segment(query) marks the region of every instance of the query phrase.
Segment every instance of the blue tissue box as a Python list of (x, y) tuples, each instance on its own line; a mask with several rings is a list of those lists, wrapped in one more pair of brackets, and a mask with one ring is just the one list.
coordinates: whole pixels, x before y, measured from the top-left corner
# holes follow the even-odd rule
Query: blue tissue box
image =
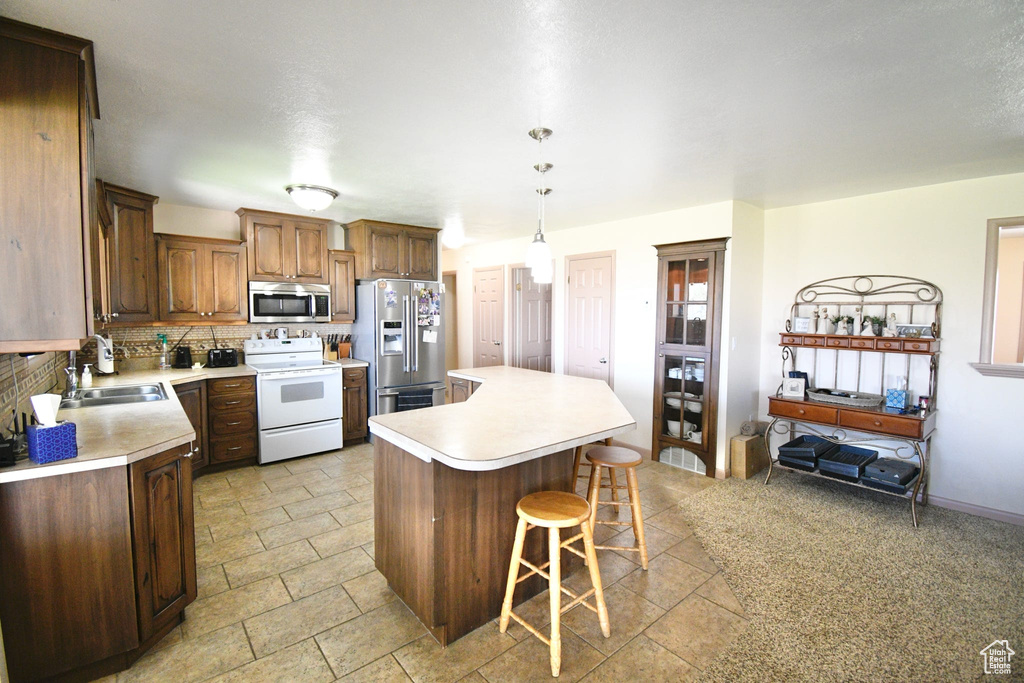
[(888, 389), (886, 392), (886, 402), (885, 404), (887, 408), (906, 409), (909, 405), (909, 395), (907, 390)]
[(37, 425), (29, 425), (27, 431), (27, 438), (29, 457), (31, 461), (37, 464), (43, 464), (77, 457), (78, 453), (76, 434), (76, 425), (71, 422), (64, 422), (48, 427)]

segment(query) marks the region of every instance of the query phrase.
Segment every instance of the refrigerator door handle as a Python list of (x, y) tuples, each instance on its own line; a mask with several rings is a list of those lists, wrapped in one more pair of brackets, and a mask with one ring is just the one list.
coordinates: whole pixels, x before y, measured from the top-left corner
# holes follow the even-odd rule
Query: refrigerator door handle
[(418, 313), (419, 303), (417, 298), (414, 302), (410, 317), (410, 328), (413, 333), (410, 342), (413, 355), (413, 372), (418, 372), (419, 350), (419, 344), (418, 323), (419, 317)]
[(403, 296), (403, 307), (402, 311), (404, 332), (403, 337), (403, 372), (410, 372), (411, 363), (410, 354), (409, 335), (411, 331), (409, 324), (409, 296)]

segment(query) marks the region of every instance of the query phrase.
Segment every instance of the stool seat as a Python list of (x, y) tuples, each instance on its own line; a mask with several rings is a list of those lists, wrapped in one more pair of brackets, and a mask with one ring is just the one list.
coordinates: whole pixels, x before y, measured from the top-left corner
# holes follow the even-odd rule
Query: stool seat
[(636, 451), (627, 448), (616, 446), (597, 446), (591, 448), (586, 454), (586, 458), (593, 463), (611, 467), (633, 467), (641, 465), (643, 461), (642, 456)]
[(590, 504), (580, 496), (572, 493), (557, 491), (541, 491), (523, 497), (517, 505), (517, 514), (531, 524), (546, 528), (565, 528), (577, 526), (591, 516)]

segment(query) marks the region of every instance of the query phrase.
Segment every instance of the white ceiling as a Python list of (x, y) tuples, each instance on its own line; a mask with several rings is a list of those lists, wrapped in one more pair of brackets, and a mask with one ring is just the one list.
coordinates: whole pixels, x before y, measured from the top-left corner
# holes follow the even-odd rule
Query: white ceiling
[(471, 241), (529, 234), (535, 227), (537, 146), (525, 133), (539, 124), (555, 129), (545, 156), (556, 166), (549, 175), (548, 226), (557, 229), (735, 198), (773, 207), (957, 179), (1024, 171), (1024, 2), (868, 0), (732, 1), (529, 0), (335, 1), (0, 0), (0, 14), (94, 40), (102, 118), (96, 125), (100, 177), (161, 196), (167, 202), (230, 210), (243, 206), (295, 211), (282, 187), (290, 182), (329, 185), (343, 194), (324, 215), (344, 222), (362, 217), (435, 226), (460, 218)]

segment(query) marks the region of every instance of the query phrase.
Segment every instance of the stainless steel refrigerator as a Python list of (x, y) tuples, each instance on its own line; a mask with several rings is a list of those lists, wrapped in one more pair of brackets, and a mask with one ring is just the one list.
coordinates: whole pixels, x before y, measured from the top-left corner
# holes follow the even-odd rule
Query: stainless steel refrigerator
[(362, 282), (356, 286), (356, 320), (352, 330), (353, 357), (369, 362), (368, 377), (370, 415), (382, 414), (445, 403), (445, 360), (442, 283), (436, 282), (382, 279)]

